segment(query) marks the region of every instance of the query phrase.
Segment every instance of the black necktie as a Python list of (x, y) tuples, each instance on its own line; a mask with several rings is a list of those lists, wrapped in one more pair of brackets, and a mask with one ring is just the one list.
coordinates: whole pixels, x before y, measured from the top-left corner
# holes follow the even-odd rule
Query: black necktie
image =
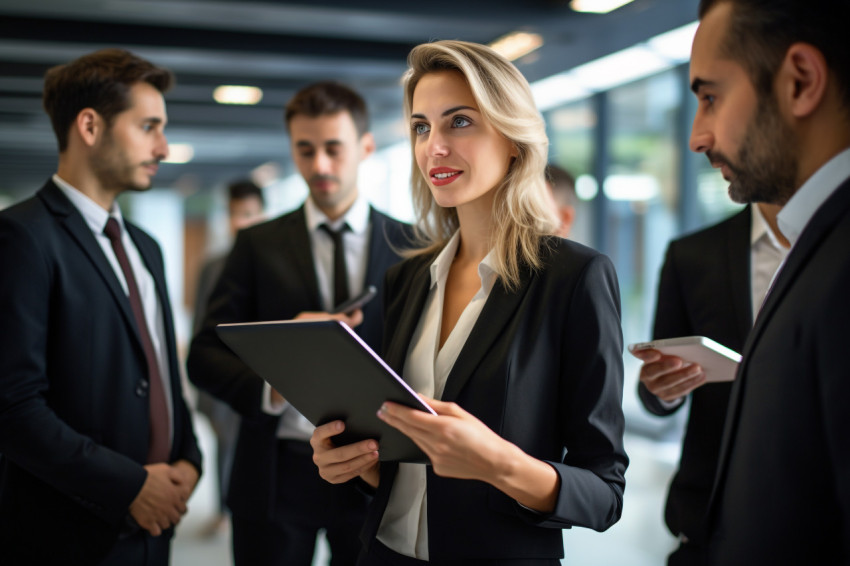
[(334, 289), (333, 306), (335, 307), (348, 300), (349, 295), (347, 269), (345, 261), (345, 252), (343, 240), (343, 233), (351, 229), (346, 222), (338, 230), (334, 230), (328, 225), (323, 223), (319, 227), (327, 233), (333, 241), (334, 247), (334, 270), (333, 275)]
[(130, 303), (142, 344), (148, 368), (148, 383), (150, 395), (149, 407), (150, 429), (150, 440), (148, 450), (148, 463), (168, 462), (170, 450), (168, 409), (160, 371), (144, 314), (139, 290), (121, 239), (121, 229), (115, 218), (110, 217), (104, 229), (104, 233), (109, 239), (126, 281), (129, 293)]

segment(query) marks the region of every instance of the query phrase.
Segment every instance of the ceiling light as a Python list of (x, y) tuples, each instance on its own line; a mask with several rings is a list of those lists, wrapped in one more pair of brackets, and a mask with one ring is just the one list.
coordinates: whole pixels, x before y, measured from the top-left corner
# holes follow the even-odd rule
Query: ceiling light
[(543, 38), (539, 34), (526, 32), (512, 32), (490, 43), (489, 46), (498, 53), (502, 55), (510, 61), (513, 61), (530, 53), (537, 49), (543, 45)]
[(193, 145), (176, 143), (168, 145), (169, 154), (167, 158), (162, 161), (165, 163), (172, 163), (181, 164), (190, 162), (194, 155)]
[(652, 38), (647, 41), (648, 46), (656, 53), (678, 63), (688, 61), (690, 57), (692, 45), (698, 24), (696, 21), (661, 34)]
[(587, 63), (575, 68), (571, 73), (579, 85), (591, 91), (602, 91), (662, 71), (671, 67), (670, 62), (643, 45), (637, 45)]
[(598, 13), (602, 14), (610, 12), (633, 1), (634, 0), (572, 0), (571, 7), (574, 11), (581, 12)]
[(214, 90), (213, 97), (216, 101), (222, 104), (255, 105), (261, 101), (263, 93), (260, 88), (251, 86), (229, 85), (223, 85), (218, 87)]

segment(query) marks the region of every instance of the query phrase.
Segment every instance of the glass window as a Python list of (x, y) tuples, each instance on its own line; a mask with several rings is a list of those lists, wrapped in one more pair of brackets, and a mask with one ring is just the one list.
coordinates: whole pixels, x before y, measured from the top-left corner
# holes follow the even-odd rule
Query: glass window
[[(550, 161), (566, 170), (577, 179), (577, 190), (596, 183), (591, 179), (594, 156), (594, 130), (597, 124), (597, 117), (593, 104), (587, 99), (569, 104), (550, 112), (545, 116), (550, 144)], [(578, 199), (575, 219), (570, 232), (570, 238), (591, 246), (593, 225), (592, 200), (595, 196), (595, 190), (586, 191), (578, 190)]]
[[(679, 160), (685, 148), (680, 140), (677, 127), (683, 90), (677, 70), (671, 70), (612, 90), (607, 94), (610, 125), (608, 174), (602, 186), (607, 202), (604, 227), (608, 249), (604, 250), (614, 261), (620, 281), (623, 313), (623, 331), (626, 344), (648, 340), (651, 336), (658, 276), (668, 241), (676, 234), (679, 193)], [(640, 406), (636, 393), (639, 362), (630, 355), (624, 356), (626, 388), (624, 398), (624, 410), (631, 428), (659, 434), (676, 426), (672, 419), (652, 419)]]

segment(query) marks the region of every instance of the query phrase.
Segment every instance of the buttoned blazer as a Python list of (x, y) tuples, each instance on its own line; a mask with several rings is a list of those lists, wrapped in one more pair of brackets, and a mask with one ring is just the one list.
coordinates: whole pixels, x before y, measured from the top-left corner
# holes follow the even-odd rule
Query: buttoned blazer
[[(750, 281), (752, 212), (748, 205), (744, 210), (717, 224), (671, 242), (668, 248), (659, 283), (653, 338), (658, 339), (686, 336), (706, 336), (738, 352), (742, 350), (752, 324), (751, 289)], [(731, 387), (731, 383), (708, 383), (692, 392), (679, 467), (671, 483), (665, 511), (666, 524), (674, 535), (684, 534), (696, 545), (706, 544), (704, 519), (715, 474)], [(668, 409), (641, 383), (638, 388), (639, 398), (649, 411), (660, 416), (670, 415), (682, 408), (684, 404)]]
[[(257, 517), (270, 517), (275, 513), (274, 498), (278, 478), (276, 429), (279, 418), (261, 412), (261, 395), (264, 382), (222, 343), (215, 333), (215, 325), (222, 323), (291, 319), (303, 311), (322, 311), (322, 307), (305, 214), (303, 207), (273, 220), (239, 231), (222, 273), (210, 296), (201, 330), (193, 340), (188, 359), (188, 373), (191, 381), (214, 396), (228, 403), (243, 416), (231, 476), (228, 503), (232, 511)], [(365, 285), (375, 285), (380, 291), (386, 270), (401, 259), (396, 251), (409, 245), (407, 226), (370, 207), (370, 234)], [(364, 321), (354, 330), (376, 351), (380, 346), (382, 334), (382, 304), (374, 299), (363, 308)]]
[[(560, 238), (548, 238), (542, 245), (544, 264), (540, 270), (523, 269), (519, 288), (510, 291), (497, 281), (447, 380), (442, 400), (456, 402), (496, 432), (531, 455), (550, 463), (559, 474), (560, 488), (554, 513), (544, 514), (531, 513), (508, 496), (483, 482), (439, 477), (427, 469), (427, 503), (430, 560), (464, 563), (469, 559), (504, 559), (557, 558), (563, 555), (561, 529), (577, 525), (602, 531), (620, 519), (627, 461), (622, 442), (624, 423), (622, 408), (622, 346), (619, 287), (614, 269), (608, 258), (591, 249)], [(385, 360), (402, 376), (409, 345), (423, 309), (431, 281), (429, 267), (435, 255), (410, 258), (387, 272), (386, 296)], [(361, 537), (368, 547), (377, 532), (398, 466), (382, 462), (380, 484)]]
[[(27, 563), (49, 564), (90, 563), (109, 550), (128, 519), (128, 507), (145, 482), (149, 431), (148, 369), (130, 304), (113, 269), (82, 216), (51, 180), (33, 197), (0, 213), (0, 436), (0, 550), (5, 559), (23, 552)], [(125, 226), (154, 280), (163, 315), (173, 403), (173, 437), (171, 460), (187, 459), (200, 470), (201, 457), (181, 391), (172, 316), (159, 246), (151, 237), (127, 221)]]
[(850, 335), (850, 182), (848, 178), (815, 213), (788, 254), (748, 338), (731, 396), (715, 486), (707, 515), (711, 531), (711, 564), (850, 564), (850, 443), (850, 371), (846, 360)]

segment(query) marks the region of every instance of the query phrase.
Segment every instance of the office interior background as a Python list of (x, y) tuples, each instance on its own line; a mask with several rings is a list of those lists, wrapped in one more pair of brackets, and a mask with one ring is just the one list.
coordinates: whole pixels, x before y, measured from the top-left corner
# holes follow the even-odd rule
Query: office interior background
[[(461, 39), (490, 44), (503, 39), (501, 48), (536, 47), (513, 61), (529, 80), (548, 127), (551, 160), (576, 175), (579, 203), (572, 238), (609, 254), (616, 266), (622, 293), (624, 343), (650, 339), (658, 274), (669, 239), (721, 219), (738, 209), (727, 197), (726, 184), (704, 158), (688, 151), (688, 138), (696, 104), (688, 85), (688, 62), (698, 0), (636, 0), (607, 13), (582, 13), (567, 0), (516, 0), (400, 2), (385, 0), (311, 0), (302, 4), (269, 0), (0, 0), (0, 209), (33, 194), (56, 169), (56, 141), (40, 102), (44, 70), (101, 47), (121, 46), (174, 71), (178, 85), (166, 94), (170, 161), (161, 166), (152, 191), (122, 196), (122, 212), (154, 235), (163, 247), (178, 335), (184, 351), (189, 339), (197, 271), (206, 257), (228, 248), (225, 186), (235, 179), (250, 177), (264, 187), (271, 217), (300, 205), (308, 190), (290, 161), (282, 109), (291, 94), (312, 81), (331, 79), (347, 83), (365, 95), (379, 149), (361, 168), (359, 188), (375, 206), (400, 219), (413, 220), (408, 186), (411, 163), (407, 126), (402, 118), (400, 81), (409, 49), (431, 39)], [(675, 542), (662, 523), (667, 484), (677, 462), (684, 411), (667, 420), (648, 415), (636, 398), (638, 363), (626, 351), (624, 408), (627, 421), (627, 447), (631, 459), (622, 521), (603, 535), (580, 529), (564, 531), (566, 565), (660, 565)], [(227, 537), (201, 537), (202, 524), (213, 512), (213, 465), (209, 465), (174, 544), (173, 564), (230, 565)], [(214, 445), (208, 425), (200, 415), (195, 424), (209, 463), (214, 462)], [(316, 563), (327, 560), (322, 548)]]

